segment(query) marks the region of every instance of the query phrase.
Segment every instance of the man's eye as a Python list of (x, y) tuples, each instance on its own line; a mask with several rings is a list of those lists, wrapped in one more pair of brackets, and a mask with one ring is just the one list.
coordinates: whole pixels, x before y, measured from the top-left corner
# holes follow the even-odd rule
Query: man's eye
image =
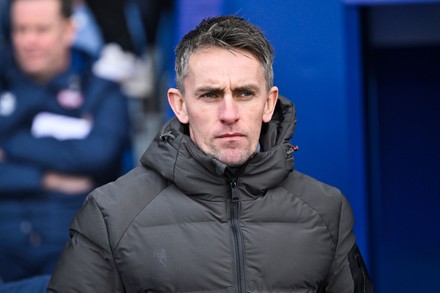
[(245, 91), (241, 94), (244, 96), (248, 96), (247, 97), (255, 95), (254, 94), (254, 93), (250, 91)]
[(214, 93), (210, 92), (209, 93), (205, 93), (201, 95), (201, 97), (206, 98), (215, 98), (218, 96)]
[(48, 27), (39, 27), (35, 30), (39, 33), (44, 33), (50, 30), (49, 29)]
[(254, 92), (250, 91), (242, 91), (241, 93), (240, 91), (239, 97), (246, 99), (252, 98), (255, 95)]

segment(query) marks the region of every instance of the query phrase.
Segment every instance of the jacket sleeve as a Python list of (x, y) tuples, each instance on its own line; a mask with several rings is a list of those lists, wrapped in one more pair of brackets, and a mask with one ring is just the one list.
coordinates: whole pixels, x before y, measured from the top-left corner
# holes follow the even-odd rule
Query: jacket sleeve
[(108, 234), (106, 224), (100, 208), (93, 198), (89, 196), (88, 200), (79, 211), (71, 225), (71, 238), (64, 250), (49, 283), (47, 292), (125, 292), (113, 258), (108, 239)]
[(350, 205), (346, 199), (342, 197), (339, 225), (339, 230), (338, 241), (336, 250), (329, 274), (323, 288), (317, 292), (334, 293), (374, 293), (373, 286), (368, 274), (365, 264), (355, 241), (355, 237), (352, 231), (353, 223), (353, 217)]
[(29, 165), (25, 165), (17, 164), (10, 162), (0, 162), (0, 197), (6, 196), (10, 197), (16, 194), (22, 194), (25, 192), (40, 191), (42, 187), (41, 184), (42, 173), (39, 169)]
[(61, 172), (101, 177), (105, 171), (113, 171), (114, 167), (121, 162), (122, 153), (128, 142), (129, 126), (128, 112), (126, 102), (126, 97), (122, 95), (116, 85), (108, 84), (101, 84), (101, 91), (94, 91), (93, 94), (102, 96), (101, 101), (89, 114), (91, 117), (93, 124), (91, 131), (84, 139), (76, 139), (58, 140), (52, 137), (35, 138), (29, 130), (22, 130), (6, 140), (4, 144), (4, 150), (9, 158), (40, 166), (45, 169)]

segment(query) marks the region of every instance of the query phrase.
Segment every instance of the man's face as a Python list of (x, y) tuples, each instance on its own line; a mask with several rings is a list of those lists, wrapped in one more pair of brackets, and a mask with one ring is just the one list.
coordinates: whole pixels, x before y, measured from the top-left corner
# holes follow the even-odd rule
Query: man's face
[(21, 68), (28, 74), (38, 79), (47, 79), (55, 75), (65, 69), (69, 61), (69, 49), (74, 36), (74, 31), (71, 19), (66, 19), (61, 15), (60, 2), (56, 0), (18, 0), (13, 3), (11, 9), (12, 31), (13, 43), (15, 51), (15, 56)]
[(180, 122), (189, 124), (190, 136), (193, 142), (206, 154), (211, 155), (229, 166), (237, 166), (243, 164), (257, 149), (262, 123), (270, 121), (278, 95), (278, 89), (274, 86), (267, 92), (263, 66), (250, 52), (243, 50), (228, 50), (217, 47), (197, 50), (190, 57), (188, 67), (189, 71), (183, 82), (185, 90), (184, 96), (176, 89), (170, 89), (168, 94), (170, 103)]

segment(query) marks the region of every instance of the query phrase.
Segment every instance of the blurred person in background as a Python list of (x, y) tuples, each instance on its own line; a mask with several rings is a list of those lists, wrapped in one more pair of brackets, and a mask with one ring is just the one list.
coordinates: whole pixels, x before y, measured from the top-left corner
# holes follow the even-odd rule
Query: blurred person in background
[(96, 76), (92, 69), (95, 58), (71, 46), (76, 32), (72, 16), (73, 5), (71, 0), (12, 0), (10, 4), (10, 45), (4, 41), (0, 44), (0, 233), (0, 282), (12, 281), (40, 274), (50, 274), (69, 235), (66, 231), (74, 215), (82, 204), (87, 194), (96, 187), (115, 179), (122, 171), (122, 159), (128, 144), (130, 128), (125, 97), (116, 83)]
[(94, 73), (102, 77), (119, 82), (123, 90), (128, 96), (138, 98), (152, 98), (156, 92), (157, 80), (156, 72), (158, 64), (156, 64), (157, 44), (157, 32), (162, 16), (171, 11), (175, 0), (75, 0), (80, 4), (85, 4), (92, 13), (93, 19), (99, 28), (102, 39), (103, 45), (99, 53), (99, 57), (94, 66)]

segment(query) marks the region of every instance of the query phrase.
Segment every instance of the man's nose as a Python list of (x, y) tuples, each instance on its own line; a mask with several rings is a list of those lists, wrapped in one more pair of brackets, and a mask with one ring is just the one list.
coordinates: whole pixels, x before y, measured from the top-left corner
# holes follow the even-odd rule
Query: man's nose
[(221, 103), (221, 106), (219, 110), (220, 120), (224, 123), (225, 123), (229, 124), (234, 123), (239, 120), (239, 111), (237, 101), (235, 101), (233, 97), (229, 95), (225, 95)]

